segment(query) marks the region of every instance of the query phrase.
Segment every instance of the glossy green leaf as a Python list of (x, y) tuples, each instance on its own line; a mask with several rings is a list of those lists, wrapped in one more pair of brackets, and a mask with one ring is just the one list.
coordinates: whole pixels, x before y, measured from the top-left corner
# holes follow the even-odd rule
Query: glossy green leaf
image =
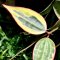
[(49, 38), (43, 38), (39, 40), (36, 44), (33, 51), (33, 60), (53, 60), (55, 55), (55, 45), (53, 41)]
[(54, 0), (42, 11), (43, 12), (39, 12), (43, 15), (48, 14), (51, 10), (53, 8), (53, 4)]
[(29, 33), (34, 34), (36, 35), (41, 34), (46, 32), (47, 28), (45, 20), (41, 15), (34, 11), (30, 9), (21, 7), (8, 6), (3, 4), (4, 7), (9, 11), (16, 22), (22, 29)]
[(53, 8), (54, 11), (59, 20), (60, 20), (60, 1), (55, 1)]

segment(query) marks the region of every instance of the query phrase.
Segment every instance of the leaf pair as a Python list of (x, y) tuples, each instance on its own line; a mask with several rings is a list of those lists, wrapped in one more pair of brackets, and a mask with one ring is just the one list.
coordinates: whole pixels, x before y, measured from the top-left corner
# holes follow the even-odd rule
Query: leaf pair
[[(16, 22), (22, 29), (31, 34), (38, 35), (46, 32), (47, 28), (47, 26), (45, 20), (41, 15), (34, 11), (30, 9), (21, 7), (8, 6), (3, 4), (4, 7), (9, 11)], [(53, 60), (53, 58), (55, 54), (55, 45), (53, 41), (49, 38), (43, 38), (39, 40), (36, 44), (33, 51), (33, 60)]]

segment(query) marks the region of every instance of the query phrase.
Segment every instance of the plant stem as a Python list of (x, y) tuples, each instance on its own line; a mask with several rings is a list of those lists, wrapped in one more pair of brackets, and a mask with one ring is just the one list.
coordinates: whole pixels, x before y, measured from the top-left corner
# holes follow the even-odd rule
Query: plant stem
[[(12, 60), (13, 59), (21, 53), (25, 51), (29, 48), (36, 43), (36, 41), (34, 42), (27, 47), (18, 52), (17, 53), (17, 54), (10, 59), (8, 60)], [(58, 28), (58, 27), (54, 29), (49, 32), (47, 32), (48, 34), (49, 35), (56, 31)], [(60, 46), (60, 43), (56, 46), (56, 47)]]
[(60, 42), (57, 46), (56, 44), (56, 48), (60, 46)]
[(56, 27), (56, 28), (46, 33), (49, 35), (51, 34), (57, 30), (58, 30), (58, 27)]
[(12, 60), (13, 59), (21, 53), (25, 51), (29, 48), (36, 43), (36, 41), (34, 42), (27, 47), (22, 50), (18, 52), (17, 53), (15, 56), (8, 60)]
[(58, 28), (59, 27), (56, 28), (49, 32), (51, 33), (55, 32)]
[(3, 51), (2, 55), (4, 55), (7, 51), (9, 49), (7, 49)]

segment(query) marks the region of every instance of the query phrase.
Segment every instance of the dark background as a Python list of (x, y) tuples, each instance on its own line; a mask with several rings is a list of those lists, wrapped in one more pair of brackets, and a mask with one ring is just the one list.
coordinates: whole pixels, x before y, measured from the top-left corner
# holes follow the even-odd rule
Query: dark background
[(16, 6), (20, 6), (29, 8), (34, 10), (38, 12), (42, 11), (47, 5), (48, 7), (48, 4), (53, 0), (15, 0), (16, 4), (15, 2)]

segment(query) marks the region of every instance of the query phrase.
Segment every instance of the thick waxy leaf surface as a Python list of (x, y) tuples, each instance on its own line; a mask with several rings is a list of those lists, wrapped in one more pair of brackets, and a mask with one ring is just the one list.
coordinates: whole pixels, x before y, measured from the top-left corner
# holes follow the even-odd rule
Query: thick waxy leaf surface
[(45, 33), (47, 28), (45, 20), (41, 15), (34, 11), (30, 9), (21, 7), (8, 6), (3, 4), (3, 5), (11, 14), (18, 25), (24, 30), (29, 33), (37, 35), (40, 34)]
[(53, 7), (55, 13), (59, 20), (60, 20), (60, 1), (56, 1)]
[(53, 41), (49, 38), (43, 38), (39, 40), (36, 44), (33, 51), (33, 60), (53, 60), (54, 59), (55, 51), (55, 45)]

